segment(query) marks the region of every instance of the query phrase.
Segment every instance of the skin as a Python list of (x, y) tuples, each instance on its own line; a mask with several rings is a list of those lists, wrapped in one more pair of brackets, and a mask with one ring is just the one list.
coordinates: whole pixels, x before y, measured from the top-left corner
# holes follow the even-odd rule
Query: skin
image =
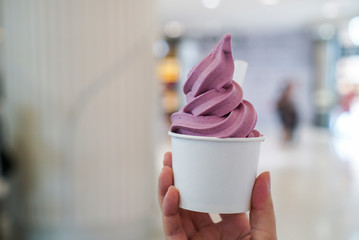
[(172, 154), (168, 152), (164, 155), (163, 168), (159, 176), (158, 193), (158, 197), (159, 203), (162, 213), (163, 226), (165, 234), (167, 240), (185, 240), (189, 239), (194, 240), (235, 240), (239, 239), (244, 240), (277, 240), (274, 210), (270, 190), (270, 176), (269, 172), (265, 172), (258, 176), (253, 187), (251, 203), (251, 208), (248, 220), (247, 213), (231, 214), (220, 214), (222, 221), (214, 224), (209, 215), (210, 214), (190, 211), (179, 208), (180, 195), (177, 189), (173, 185)]

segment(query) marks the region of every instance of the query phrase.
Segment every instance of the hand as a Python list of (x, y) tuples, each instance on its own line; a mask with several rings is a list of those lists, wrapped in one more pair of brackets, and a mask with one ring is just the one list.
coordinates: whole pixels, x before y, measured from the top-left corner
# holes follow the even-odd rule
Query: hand
[(201, 239), (206, 240), (230, 240), (234, 239), (253, 240), (277, 240), (274, 211), (270, 191), (270, 177), (269, 172), (262, 173), (256, 180), (253, 188), (252, 195), (250, 215), (249, 220), (246, 213), (232, 214), (220, 214), (222, 221), (214, 224), (208, 213), (203, 213), (186, 210), (179, 208), (179, 204), (180, 196), (178, 191), (173, 185), (172, 154), (169, 152), (165, 154), (163, 162), (164, 166), (159, 177), (158, 194), (159, 203), (162, 211), (163, 226), (167, 240), (184, 240), (188, 239), (195, 240)]

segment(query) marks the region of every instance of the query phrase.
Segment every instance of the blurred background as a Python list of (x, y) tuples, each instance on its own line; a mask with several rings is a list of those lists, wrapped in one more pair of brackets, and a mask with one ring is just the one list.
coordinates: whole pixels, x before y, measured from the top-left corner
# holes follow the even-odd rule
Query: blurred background
[(336, 239), (355, 240), (359, 239), (359, 83), (359, 0), (66, 0), (1, 0), (0, 43), (0, 149), (1, 153), (0, 200), (0, 239), (11, 240), (16, 239), (77, 239), (163, 239), (161, 219), (156, 197), (156, 186), (164, 152), (170, 150), (170, 141), (167, 135), (170, 123), (169, 116), (184, 104), (183, 85), (189, 70), (209, 53), (219, 39), (226, 33), (231, 33), (234, 58), (244, 60), (249, 64), (244, 85), (244, 98), (252, 102), (258, 113), (257, 129), (266, 137), (261, 150), (259, 172), (269, 170), (272, 175), (272, 190), (275, 206), (279, 239)]

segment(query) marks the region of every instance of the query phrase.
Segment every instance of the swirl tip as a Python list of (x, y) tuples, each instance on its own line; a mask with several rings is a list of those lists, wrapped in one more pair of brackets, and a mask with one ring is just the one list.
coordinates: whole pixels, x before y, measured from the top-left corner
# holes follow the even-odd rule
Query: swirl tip
[(231, 53), (232, 52), (231, 43), (231, 34), (226, 34), (222, 39), (223, 42), (222, 47), (223, 51), (227, 53)]

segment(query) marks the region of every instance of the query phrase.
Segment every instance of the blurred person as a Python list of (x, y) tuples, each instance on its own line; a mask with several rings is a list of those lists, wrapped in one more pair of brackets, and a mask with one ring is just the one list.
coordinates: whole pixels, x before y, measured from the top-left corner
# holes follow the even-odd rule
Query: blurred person
[(4, 138), (4, 129), (2, 112), (3, 108), (2, 104), (3, 96), (2, 80), (0, 78), (0, 178), (8, 178), (13, 168), (13, 161), (12, 156), (6, 147), (6, 142)]
[(278, 102), (277, 103), (277, 110), (282, 126), (284, 133), (284, 140), (287, 142), (292, 141), (294, 136), (294, 132), (298, 124), (298, 115), (297, 110), (293, 101), (293, 92), (294, 86), (293, 82), (288, 82), (280, 97)]
[(248, 219), (246, 213), (230, 214), (220, 214), (222, 221), (215, 224), (208, 213), (195, 212), (179, 208), (180, 195), (178, 191), (173, 185), (172, 154), (169, 152), (164, 155), (163, 167), (159, 179), (158, 199), (162, 213), (163, 226), (166, 238), (167, 239), (185, 240), (188, 239), (211, 239), (215, 240), (219, 239), (230, 240), (234, 239), (255, 240), (262, 240), (264, 239), (273, 240), (277, 239), (276, 234), (276, 226), (273, 205), (270, 190), (270, 177), (269, 172), (262, 173), (256, 180), (252, 192), (250, 218)]
[(12, 170), (13, 170), (13, 160), (12, 156), (6, 147), (5, 143), (4, 134), (4, 128), (2, 118), (2, 88), (1, 89), (2, 83), (0, 80), (0, 239), (9, 239), (10, 231), (10, 220), (8, 212), (5, 206), (5, 200), (7, 199), (10, 189), (10, 182), (9, 182)]
[(9, 178), (12, 170), (13, 168), (13, 162), (12, 157), (9, 152), (8, 152), (4, 146), (3, 141), (1, 134), (1, 130), (2, 126), (1, 125), (1, 120), (0, 123), (0, 176), (5, 179)]

